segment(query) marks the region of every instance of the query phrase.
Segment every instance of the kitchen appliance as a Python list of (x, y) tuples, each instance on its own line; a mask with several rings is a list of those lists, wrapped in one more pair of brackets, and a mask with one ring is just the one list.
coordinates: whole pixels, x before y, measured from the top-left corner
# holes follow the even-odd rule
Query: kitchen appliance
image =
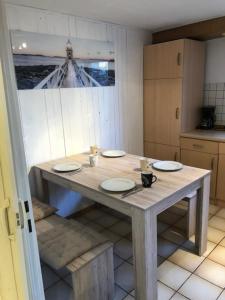
[(201, 121), (198, 127), (196, 128), (201, 129), (212, 129), (214, 127), (215, 119), (215, 106), (205, 106), (201, 108)]

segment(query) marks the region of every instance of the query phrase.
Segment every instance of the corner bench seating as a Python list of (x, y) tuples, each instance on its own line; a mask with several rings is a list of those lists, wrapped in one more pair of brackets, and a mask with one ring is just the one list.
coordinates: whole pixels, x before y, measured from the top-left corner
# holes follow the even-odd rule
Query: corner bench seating
[(54, 214), (35, 222), (40, 256), (43, 261), (54, 269), (60, 269), (64, 267), (71, 273), (73, 286), (74, 298), (76, 300), (100, 300), (98, 299), (109, 300), (113, 299), (114, 291), (113, 252), (113, 244), (97, 232), (92, 229), (85, 226), (74, 220), (68, 220)]

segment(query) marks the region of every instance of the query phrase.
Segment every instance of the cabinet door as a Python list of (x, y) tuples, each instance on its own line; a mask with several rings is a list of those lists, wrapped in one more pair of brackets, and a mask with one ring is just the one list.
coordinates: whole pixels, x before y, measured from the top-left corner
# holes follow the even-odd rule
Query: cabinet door
[(218, 155), (200, 152), (188, 150), (185, 150), (181, 149), (181, 162), (186, 165), (205, 169), (212, 170), (211, 179), (211, 185), (210, 194), (211, 198), (215, 199), (216, 187), (217, 172), (218, 160)]
[(183, 66), (184, 44), (184, 40), (178, 40), (154, 45), (145, 46), (144, 51), (144, 79), (152, 79), (173, 78), (178, 78), (183, 76)]
[(175, 146), (179, 146), (180, 122), (180, 109), (182, 97), (182, 79), (164, 79), (160, 80), (145, 80), (144, 83), (144, 135), (145, 141), (161, 144)]
[(225, 201), (225, 155), (221, 155), (223, 154), (219, 155), (218, 169), (217, 184), (216, 199)]
[(180, 161), (180, 148), (178, 147), (164, 145), (152, 143), (145, 142), (144, 148), (145, 154), (145, 156), (151, 158), (155, 159), (164, 160)]

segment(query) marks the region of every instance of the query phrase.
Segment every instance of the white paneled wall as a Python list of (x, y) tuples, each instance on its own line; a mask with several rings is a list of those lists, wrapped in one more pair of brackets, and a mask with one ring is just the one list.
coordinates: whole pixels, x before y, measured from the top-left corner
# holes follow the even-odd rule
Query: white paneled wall
[(113, 148), (122, 149), (135, 154), (143, 154), (143, 93), (142, 89), (143, 57), (143, 45), (151, 41), (151, 36), (148, 32), (82, 18), (78, 17), (25, 7), (8, 4), (6, 5), (9, 29), (51, 34), (113, 42), (115, 49), (115, 63), (116, 83), (114, 87), (41, 90), (18, 91), (21, 113), (22, 123), (28, 170), (34, 164), (87, 150), (91, 144), (96, 144), (104, 148)]

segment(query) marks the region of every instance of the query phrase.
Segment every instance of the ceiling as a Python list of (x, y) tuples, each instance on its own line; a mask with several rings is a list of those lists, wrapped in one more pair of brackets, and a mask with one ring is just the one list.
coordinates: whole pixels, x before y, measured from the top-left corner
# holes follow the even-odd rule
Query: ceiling
[(86, 17), (113, 23), (148, 29), (155, 31), (174, 27), (212, 18), (223, 16), (225, 15), (225, 0), (5, 0), (5, 2), (24, 5), (39, 8)]

